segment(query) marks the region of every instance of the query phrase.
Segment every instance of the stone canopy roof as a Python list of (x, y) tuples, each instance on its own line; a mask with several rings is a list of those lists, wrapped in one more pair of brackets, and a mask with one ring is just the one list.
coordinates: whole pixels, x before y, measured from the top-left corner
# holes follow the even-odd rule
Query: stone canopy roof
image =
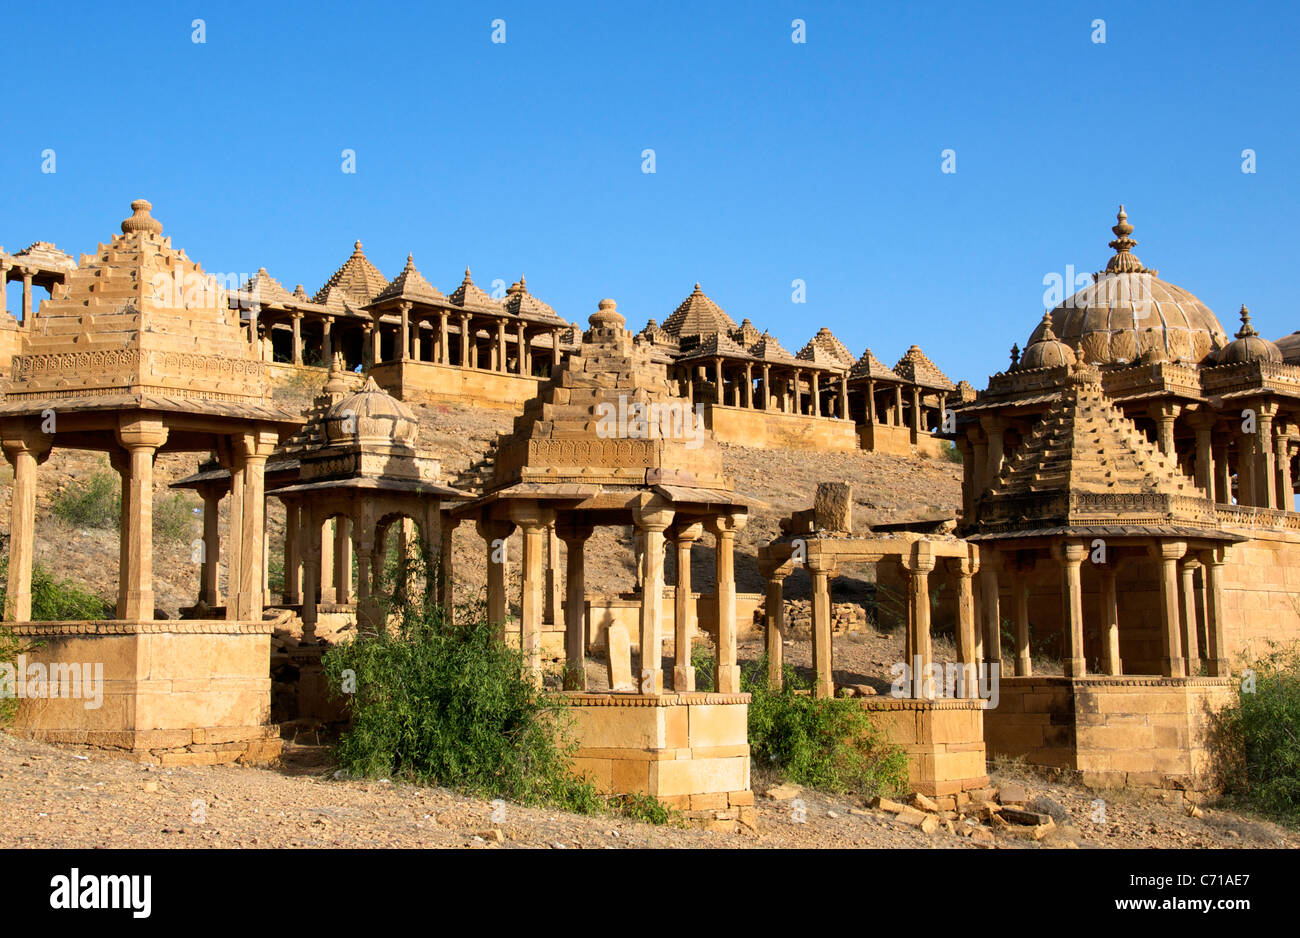
[(521, 275), (520, 280), (507, 289), (505, 298), (502, 304), (506, 312), (518, 317), (539, 322), (552, 322), (560, 326), (568, 326), (567, 322), (555, 312), (551, 306), (531, 294), (527, 288), (526, 279)]
[(698, 343), (691, 347), (683, 354), (678, 357), (678, 361), (690, 361), (704, 359), (724, 358), (738, 360), (749, 360), (753, 357), (742, 347), (722, 332), (700, 337)]
[(448, 302), (455, 306), (472, 311), (476, 310), (486, 312), (500, 314), (504, 312), (504, 306), (492, 298), (474, 283), (468, 266), (462, 281), (458, 288), (448, 296)]
[(581, 345), (517, 416), (513, 433), (500, 442), (488, 495), (550, 497), (586, 497), (598, 490), (631, 492), (659, 487), (672, 499), (694, 491), (690, 499), (731, 504), (733, 483), (723, 472), (720, 448), (688, 401), (676, 395), (665, 366), (652, 358), (653, 346), (636, 340), (612, 300), (602, 300)]
[(864, 379), (881, 380), (904, 383), (904, 379), (896, 372), (883, 364), (880, 360), (875, 357), (871, 349), (867, 348), (850, 370), (850, 379)]
[(1055, 527), (1120, 526), (1132, 533), (1142, 533), (1145, 527), (1214, 528), (1213, 504), (1103, 393), (1100, 373), (1093, 365), (1073, 365), (1055, 402), (1003, 469), (1002, 473), (980, 500), (978, 534), (1024, 532)]
[(344, 301), (359, 307), (369, 304), (388, 285), (388, 279), (366, 257), (362, 249), (362, 244), (359, 240), (354, 243), (354, 252), (317, 292), (313, 298), (314, 302), (328, 306), (340, 306)]
[(402, 300), (429, 303), (445, 300), (445, 296), (422, 275), (414, 264), (412, 254), (408, 253), (406, 264), (401, 272), (376, 295), (373, 302), (377, 303), (393, 300)]
[(852, 369), (857, 361), (848, 349), (833, 333), (828, 327), (823, 326), (819, 330), (800, 352), (798, 357), (809, 360), (819, 361), (819, 359), (803, 353), (818, 350), (824, 354), (824, 360), (830, 362), (847, 369)]
[(939, 390), (949, 391), (955, 389), (955, 385), (925, 354), (918, 345), (913, 344), (894, 367), (893, 371), (906, 380), (923, 387)]
[(76, 269), (69, 273), (59, 298), (46, 301), (23, 338), (6, 390), (5, 412), (24, 413), (52, 406), (62, 412), (146, 409), (295, 423), (298, 419), (270, 403), (264, 365), (221, 284), (162, 235), (162, 224), (150, 215), (151, 203), (137, 199), (119, 234), (90, 254), (82, 255)]
[(737, 328), (737, 324), (713, 301), (701, 291), (700, 284), (696, 283), (693, 291), (674, 311), (663, 324), (663, 329), (670, 334), (677, 337), (715, 334), (720, 333), (726, 335)]

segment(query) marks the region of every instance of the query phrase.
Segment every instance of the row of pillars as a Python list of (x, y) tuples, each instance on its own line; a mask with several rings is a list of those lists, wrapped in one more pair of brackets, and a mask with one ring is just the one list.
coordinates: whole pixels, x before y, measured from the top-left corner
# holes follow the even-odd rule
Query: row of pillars
[[(158, 450), (167, 442), (169, 430), (161, 421), (125, 421), (115, 433), (121, 448), (110, 452), (110, 462), (122, 481), (117, 619), (128, 621), (151, 621), (154, 617), (152, 531), (153, 467)], [(222, 438), (222, 460), (230, 467), (233, 493), (229, 524), (231, 594), (225, 618), (237, 621), (260, 621), (264, 601), (265, 541), (264, 464), (279, 440), (275, 432), (253, 432)], [(30, 620), (37, 465), (48, 457), (52, 439), (33, 435), (4, 439), (4, 454), (14, 468), (11, 520), (10, 560), (5, 613), (6, 622)], [(208, 562), (220, 553), (215, 510), (204, 512), (204, 577), (208, 577)]]
[[(644, 694), (662, 694), (665, 687), (662, 665), (666, 544), (671, 541), (676, 553), (675, 626), (672, 689), (678, 693), (695, 691), (695, 672), (690, 660), (694, 624), (689, 603), (691, 596), (691, 548), (707, 528), (715, 542), (718, 637), (716, 690), (721, 693), (738, 693), (741, 686), (736, 644), (736, 592), (734, 562), (735, 535), (746, 522), (743, 514), (726, 514), (702, 520), (676, 519), (673, 510), (658, 507), (635, 512), (634, 525), (640, 546), (642, 575), (640, 628), (641, 666), (637, 689)], [(563, 609), (565, 625), (565, 689), (586, 690), (585, 653), (588, 628), (585, 589), (585, 544), (594, 528), (574, 518), (557, 518), (554, 511), (529, 503), (511, 505), (510, 520), (488, 518), (478, 521), (477, 530), (486, 545), (488, 620), (499, 628), (502, 639), (507, 616), (505, 542), (517, 525), (522, 533), (522, 597), (519, 629), (526, 670), (536, 681), (541, 679), (541, 630), (546, 603), (545, 549), (550, 530), (567, 547)]]
[[(480, 369), (477, 326), (471, 313), (458, 314), (460, 337), (458, 352), (453, 356), (450, 340), (450, 313), (441, 310), (437, 317), (412, 317), (413, 304), (404, 301), (399, 307), (399, 323), (395, 326), (383, 324), (379, 313), (375, 314), (371, 322), (364, 323), (363, 360), (368, 367), (383, 361), (427, 361), (466, 368)], [(490, 358), (483, 370), (531, 376), (533, 368), (532, 342), (523, 321), (515, 323), (514, 336), (508, 336), (505, 321), (494, 317), (495, 335), (489, 348)], [(291, 318), (291, 362), (296, 365), (303, 365), (305, 348), (302, 324), (306, 313), (294, 311)], [(332, 362), (335, 352), (331, 332), (334, 317), (326, 316), (323, 321), (321, 361)], [(389, 359), (383, 359), (382, 338), (386, 330), (394, 332), (393, 352)], [(558, 357), (560, 330), (553, 327), (550, 331), (552, 343), (552, 362)], [(509, 338), (513, 338), (517, 353), (512, 368), (508, 352)], [(431, 328), (420, 328), (427, 323)]]
[[(37, 270), (25, 265), (16, 265), (21, 277), (22, 286), (21, 301), (21, 322), (25, 329), (31, 329), (33, 306), (33, 278)], [(0, 313), (7, 313), (7, 292), (6, 288), (10, 278), (10, 272), (16, 266), (8, 261), (0, 261)]]
[[(914, 686), (920, 688), (922, 697), (932, 698), (937, 691), (929, 677), (933, 656), (929, 576), (936, 569), (937, 559), (924, 542), (919, 542), (913, 555), (898, 558), (908, 576), (907, 619), (905, 634), (905, 664), (912, 670)], [(808, 569), (812, 585), (812, 654), (814, 677), (813, 694), (818, 697), (834, 697), (830, 580), (837, 574), (837, 564), (822, 557), (809, 557)], [(980, 627), (975, 590), (975, 577), (980, 571), (979, 559), (973, 555), (949, 559), (958, 582), (957, 610), (958, 614), (957, 642), (958, 664), (970, 675), (983, 657), (984, 636)], [(785, 620), (783, 592), (786, 573), (777, 570), (766, 574), (765, 619), (769, 686), (780, 687), (784, 680), (784, 652)], [(977, 681), (967, 680), (961, 683), (962, 692), (971, 699), (978, 696)]]
[[(1226, 676), (1229, 672), (1223, 637), (1223, 548), (1190, 549), (1184, 541), (1162, 541), (1150, 549), (1159, 566), (1161, 674), (1170, 677), (1197, 676), (1204, 665), (1208, 676)], [(1065, 675), (1081, 677), (1088, 673), (1084, 650), (1085, 627), (1082, 598), (1082, 566), (1089, 554), (1087, 545), (1067, 542), (1058, 546), (1056, 554), (1060, 564), (1064, 648), (1063, 663)], [(1100, 621), (1097, 630), (1101, 638), (1103, 674), (1117, 677), (1124, 673), (1120, 650), (1117, 569), (1113, 551), (1109, 562), (1095, 564), (1099, 579)], [(1033, 675), (1029, 628), (1029, 571), (1008, 563), (1015, 642), (1014, 673), (1018, 676)], [(988, 606), (986, 615), (1000, 622), (997, 569), (990, 564), (985, 571), (987, 582), (984, 593)], [(994, 638), (1000, 644), (989, 650), (991, 660), (1001, 660), (1000, 638)], [(1205, 643), (1201, 646), (1199, 623), (1204, 623)]]

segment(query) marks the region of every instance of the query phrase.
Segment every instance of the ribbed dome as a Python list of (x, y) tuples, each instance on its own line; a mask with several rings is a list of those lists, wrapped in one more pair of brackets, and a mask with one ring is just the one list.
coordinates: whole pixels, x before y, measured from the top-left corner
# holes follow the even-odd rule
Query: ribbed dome
[(1278, 339), (1274, 343), (1282, 354), (1285, 362), (1291, 364), (1300, 364), (1300, 330)]
[(326, 435), (330, 443), (356, 442), (413, 446), (418, 432), (418, 423), (413, 413), (407, 406), (384, 391), (372, 377), (368, 377), (361, 390), (342, 399), (329, 410), (325, 417)]
[[(1228, 343), (1227, 335), (1214, 313), (1192, 294), (1155, 276), (1157, 271), (1145, 268), (1131, 250), (1138, 243), (1129, 237), (1133, 230), (1121, 205), (1110, 246), (1116, 250), (1105, 270), (1096, 274), (1092, 285), (1086, 286), (1051, 311), (1056, 334), (1068, 347), (1082, 346), (1086, 362), (1100, 364), (1130, 364), (1139, 358), (1204, 363)], [(1031, 343), (1042, 337), (1041, 323), (1030, 338)]]
[(1022, 370), (1057, 367), (1074, 364), (1077, 359), (1073, 349), (1057, 338), (1053, 331), (1053, 323), (1052, 312), (1047, 312), (1035, 333), (1038, 338), (1032, 340), (1020, 359), (1018, 368)]
[(1284, 362), (1284, 356), (1278, 345), (1261, 337), (1251, 325), (1249, 311), (1244, 304), (1240, 311), (1242, 327), (1236, 334), (1236, 339), (1219, 352), (1217, 359), (1217, 364), (1233, 364), (1258, 361)]

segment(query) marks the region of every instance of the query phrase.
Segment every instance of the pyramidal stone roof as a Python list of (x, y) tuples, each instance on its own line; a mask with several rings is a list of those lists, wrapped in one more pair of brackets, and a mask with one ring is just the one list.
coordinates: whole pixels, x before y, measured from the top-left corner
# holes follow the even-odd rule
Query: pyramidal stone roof
[(64, 270), (69, 271), (76, 268), (76, 261), (72, 256), (58, 249), (52, 242), (36, 241), (12, 256), (15, 260), (20, 259), (32, 262), (43, 268)]
[(162, 234), (162, 224), (151, 216), (151, 203), (142, 199), (131, 202), (132, 216), (121, 223), (121, 232), (91, 254), (83, 254), (58, 298), (44, 301), (13, 363), (12, 376), (6, 388), (6, 410), (55, 405), (61, 409), (93, 409), (138, 407), (274, 419), (288, 415), (269, 404), (264, 365), (240, 324), (239, 310), (230, 308), (229, 292)]
[(777, 338), (765, 331), (754, 344), (747, 348), (752, 357), (764, 362), (786, 364), (797, 364), (798, 360), (783, 347)]
[(568, 325), (566, 321), (556, 313), (553, 307), (537, 298), (528, 292), (526, 280), (521, 274), (520, 280), (507, 289), (505, 298), (502, 304), (508, 313), (527, 319), (541, 321), (552, 320), (558, 325)]
[(715, 333), (701, 337), (697, 345), (681, 356), (679, 360), (684, 361), (705, 358), (722, 358), (748, 360), (753, 358), (747, 351), (724, 333)]
[(663, 327), (668, 333), (677, 337), (721, 333), (726, 335), (737, 328), (737, 324), (713, 301), (701, 291), (700, 284), (696, 283), (693, 291), (676, 309), (665, 322)]
[(875, 357), (870, 348), (867, 348), (862, 355), (853, 365), (850, 372), (850, 378), (879, 379), (903, 383), (904, 379), (896, 372), (883, 364), (879, 359)]
[[(843, 367), (850, 369), (856, 364), (856, 360), (849, 350), (831, 331), (828, 327), (823, 326), (805, 346), (798, 356), (802, 359), (820, 362), (826, 360)], [(818, 350), (824, 354), (825, 358), (818, 358), (803, 353)]]
[(328, 306), (345, 300), (355, 306), (366, 306), (388, 285), (388, 279), (366, 257), (362, 249), (362, 244), (359, 240), (354, 243), (354, 252), (348, 259), (329, 279), (314, 296), (314, 302)]
[(462, 282), (459, 287), (448, 296), (448, 301), (454, 305), (469, 310), (500, 313), (504, 312), (504, 307), (476, 285), (473, 281), (470, 270), (467, 266)]
[(955, 390), (955, 385), (925, 354), (918, 345), (913, 344), (895, 366), (893, 370), (906, 380), (923, 387), (941, 390)]
[(1201, 490), (1104, 396), (1098, 368), (1088, 365), (1074, 366), (1060, 397), (1013, 456), (981, 502), (981, 530), (1030, 529), (1050, 526), (1147, 525), (1214, 525), (1213, 509)]
[(750, 319), (745, 318), (737, 329), (732, 330), (730, 337), (743, 347), (748, 348), (759, 341), (763, 335), (752, 323)]
[(295, 302), (294, 295), (289, 293), (279, 281), (269, 275), (264, 266), (240, 288), (241, 304), (276, 305)]
[(374, 302), (389, 300), (406, 300), (424, 302), (435, 302), (446, 299), (437, 288), (433, 287), (414, 265), (413, 255), (408, 253), (406, 264), (402, 271), (375, 296)]
[(495, 463), (495, 477), (488, 491), (511, 495), (542, 491), (549, 487), (618, 486), (619, 490), (660, 485), (679, 491), (690, 489), (712, 492), (711, 499), (732, 491), (734, 482), (723, 473), (720, 448), (689, 401), (677, 395), (664, 364), (653, 360), (653, 345), (636, 341), (612, 299), (602, 300), (579, 347), (516, 418), (513, 433), (500, 442)]

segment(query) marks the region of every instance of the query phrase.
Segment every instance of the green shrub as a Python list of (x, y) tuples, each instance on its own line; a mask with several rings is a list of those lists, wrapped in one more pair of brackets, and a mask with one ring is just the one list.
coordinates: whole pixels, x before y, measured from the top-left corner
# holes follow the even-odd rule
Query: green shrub
[[(31, 646), (16, 636), (4, 624), (0, 624), (0, 664), (8, 664), (15, 667), (17, 656), (31, 651)], [(0, 728), (12, 723), (18, 707), (18, 701), (15, 697), (0, 693)]]
[[(115, 604), (102, 599), (70, 580), (61, 580), (54, 577), (39, 563), (34, 563), (32, 574), (32, 621), (89, 621), (113, 618), (115, 614)], [(8, 577), (8, 556), (0, 558), (0, 609), (4, 608)]]
[(54, 515), (69, 524), (79, 527), (102, 528), (118, 528), (121, 511), (120, 484), (118, 476), (109, 471), (97, 471), (88, 478), (75, 480), (54, 496), (51, 506)]
[(961, 449), (954, 443), (949, 441), (947, 448), (944, 453), (944, 457), (949, 461), (958, 464), (963, 464), (963, 457)]
[(181, 492), (176, 492), (170, 495), (153, 499), (153, 531), (155, 539), (177, 541), (187, 543), (201, 535), (201, 519), (193, 513), (198, 503), (193, 497)]
[(353, 723), (340, 739), (336, 753), (341, 769), (354, 776), (383, 776), (451, 787), (470, 794), (505, 798), (524, 804), (550, 804), (587, 814), (600, 809), (604, 803), (591, 784), (572, 775), (569, 764), (574, 745), (563, 741), (563, 698), (547, 695), (523, 677), (521, 653), (495, 640), (487, 622), (451, 627), (435, 606), (424, 613), (405, 608), (397, 627), (332, 648), (325, 656), (324, 667), (332, 689), (341, 694), (349, 670), (355, 677), (355, 692), (346, 695)]
[(1253, 694), (1243, 680), (1236, 705), (1219, 712), (1213, 721), (1217, 763), (1228, 799), (1292, 826), (1300, 826), (1300, 642), (1287, 646), (1271, 645), (1271, 651), (1250, 665), (1254, 680)]
[(780, 768), (789, 780), (823, 792), (859, 794), (868, 797), (878, 794), (894, 794), (907, 789), (907, 763), (905, 751), (885, 740), (873, 724), (870, 713), (852, 698), (817, 698), (808, 693), (811, 684), (799, 678), (794, 668), (786, 667), (783, 688), (773, 689), (767, 681), (767, 663), (765, 659), (742, 669), (742, 691), (752, 694), (749, 710), (748, 734), (752, 757), (760, 763)]

